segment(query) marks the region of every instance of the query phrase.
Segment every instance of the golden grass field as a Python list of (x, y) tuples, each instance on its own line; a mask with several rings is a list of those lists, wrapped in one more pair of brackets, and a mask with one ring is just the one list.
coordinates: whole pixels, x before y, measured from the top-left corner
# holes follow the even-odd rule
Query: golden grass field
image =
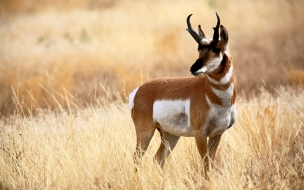
[[(75, 1), (43, 0), (1, 0), (0, 6), (0, 189), (304, 189), (304, 32), (304, 2), (295, 0), (289, 1), (252, 1), (222, 0), (212, 1), (152, 0), (148, 1), (104, 0), (79, 0)], [(238, 117), (236, 124), (224, 134), (207, 180), (202, 177), (202, 168), (199, 155), (193, 138), (181, 138), (162, 171), (152, 159), (160, 142), (158, 134), (154, 138), (136, 174), (132, 158), (135, 147), (135, 132), (127, 103), (128, 94), (137, 86), (150, 79), (162, 76), (190, 76), (189, 69), (198, 56), (196, 43), (186, 30), (186, 17), (192, 12), (192, 26), (200, 24), (205, 32), (211, 36), (216, 20), (215, 11), (220, 15), (222, 24), (226, 27), (229, 33), (230, 50), (233, 57), (238, 89), (237, 107)]]
[(1, 120), (0, 139), (1, 150), (0, 155), (0, 189), (134, 189), (304, 189), (304, 183), (304, 90), (296, 92), (282, 88), (278, 90), (279, 98), (273, 98), (271, 94), (264, 90), (260, 95), (248, 100), (239, 97), (238, 110), (238, 119), (235, 125), (224, 134), (212, 168), (209, 172), (209, 182), (202, 177), (202, 167), (194, 138), (181, 138), (176, 147), (169, 157), (163, 171), (159, 167), (152, 159), (160, 143), (158, 132), (152, 140), (151, 144), (138, 169), (137, 174), (134, 170), (133, 153), (135, 146), (135, 132), (129, 112), (128, 106), (120, 100), (115, 101), (106, 105), (99, 105), (85, 109), (75, 108), (69, 111), (63, 111), (54, 112), (47, 110), (41, 110), (36, 116), (22, 117), (15, 115)]

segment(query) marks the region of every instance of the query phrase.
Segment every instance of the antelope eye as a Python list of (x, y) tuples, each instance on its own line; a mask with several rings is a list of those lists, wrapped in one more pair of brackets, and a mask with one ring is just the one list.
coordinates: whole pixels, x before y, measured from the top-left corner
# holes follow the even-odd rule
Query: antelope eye
[(214, 47), (212, 50), (214, 53), (219, 54), (221, 51), (221, 49), (217, 48)]

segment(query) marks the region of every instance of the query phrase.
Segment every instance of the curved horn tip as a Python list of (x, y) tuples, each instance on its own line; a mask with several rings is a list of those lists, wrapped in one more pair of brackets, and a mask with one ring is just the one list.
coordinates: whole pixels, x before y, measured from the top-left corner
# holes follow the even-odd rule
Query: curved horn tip
[(217, 12), (216, 11), (216, 16), (219, 20), (220, 18)]
[(188, 21), (193, 14), (190, 14), (187, 18)]
[(216, 29), (217, 28), (218, 29), (220, 25), (220, 18), (217, 12), (216, 11), (217, 22), (216, 27), (213, 28)]
[(216, 11), (216, 16), (219, 21), (220, 19), (220, 18), (217, 12)]

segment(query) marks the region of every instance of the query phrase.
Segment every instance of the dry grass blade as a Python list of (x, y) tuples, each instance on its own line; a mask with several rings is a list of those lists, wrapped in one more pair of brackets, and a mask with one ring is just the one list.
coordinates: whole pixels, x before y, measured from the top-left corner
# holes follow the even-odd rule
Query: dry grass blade
[(238, 119), (236, 125), (225, 133), (209, 175), (211, 180), (207, 181), (202, 177), (202, 168), (199, 155), (193, 138), (182, 138), (168, 160), (163, 172), (152, 159), (160, 143), (160, 139), (158, 135), (153, 138), (149, 150), (135, 173), (132, 154), (135, 148), (135, 134), (128, 107), (122, 100), (107, 105), (93, 106), (89, 108), (77, 108), (71, 113), (63, 110), (57, 113), (45, 110), (40, 112), (37, 116), (27, 117), (14, 116), (1, 120), (0, 137), (1, 144), (0, 157), (0, 173), (2, 186), (17, 189), (30, 189), (35, 188), (56, 189), (73, 188), (89, 189), (93, 188), (108, 189), (196, 189), (204, 188), (211, 189), (241, 189), (245, 188), (296, 189), (303, 189), (304, 168), (303, 164), (304, 156), (304, 113), (304, 92), (294, 93), (290, 90), (280, 89), (280, 97), (274, 98), (266, 91), (248, 101), (243, 99), (239, 99), (238, 110)]

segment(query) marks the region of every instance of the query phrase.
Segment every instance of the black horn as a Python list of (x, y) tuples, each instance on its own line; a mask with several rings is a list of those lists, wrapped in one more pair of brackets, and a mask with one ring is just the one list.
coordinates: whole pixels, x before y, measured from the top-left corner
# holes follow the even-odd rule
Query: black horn
[(219, 40), (219, 32), (220, 22), (220, 18), (217, 13), (216, 11), (217, 20), (217, 24), (216, 27), (213, 27), (214, 30), (213, 39), (214, 42), (218, 42)]
[(204, 32), (202, 30), (200, 24), (198, 27), (199, 36), (202, 38), (205, 38), (206, 36)]
[(186, 29), (191, 35), (195, 40), (197, 43), (200, 43), (202, 39), (202, 37), (194, 31), (192, 27), (190, 22), (190, 18), (192, 15), (191, 13), (187, 18), (187, 24), (188, 28)]

